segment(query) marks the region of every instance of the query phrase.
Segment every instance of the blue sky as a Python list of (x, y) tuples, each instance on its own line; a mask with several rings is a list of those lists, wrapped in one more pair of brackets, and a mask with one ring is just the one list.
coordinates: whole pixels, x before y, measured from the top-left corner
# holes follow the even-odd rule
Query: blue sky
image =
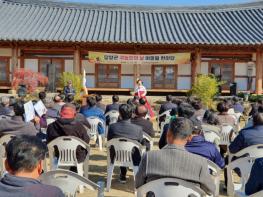
[(169, 5), (178, 6), (187, 6), (206, 5), (222, 4), (241, 3), (247, 2), (250, 0), (66, 0), (64, 1), (71, 2), (80, 2), (93, 3), (112, 4), (127, 4), (146, 5), (156, 5), (171, 6)]

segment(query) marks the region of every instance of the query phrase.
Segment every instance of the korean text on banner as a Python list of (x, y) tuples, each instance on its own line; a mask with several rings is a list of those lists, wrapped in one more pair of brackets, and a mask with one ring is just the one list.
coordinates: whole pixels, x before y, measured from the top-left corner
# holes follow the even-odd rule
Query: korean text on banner
[(116, 54), (112, 53), (94, 52), (90, 51), (89, 54), (88, 58), (90, 62), (94, 63), (98, 63), (119, 64), (148, 64), (146, 63), (155, 64), (185, 64), (190, 63), (190, 53), (181, 53), (161, 54), (147, 55), (127, 54)]

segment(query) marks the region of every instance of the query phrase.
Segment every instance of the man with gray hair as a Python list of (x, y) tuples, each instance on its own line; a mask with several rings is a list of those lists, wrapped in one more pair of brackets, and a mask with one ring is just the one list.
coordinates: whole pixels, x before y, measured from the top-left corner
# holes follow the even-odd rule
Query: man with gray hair
[(188, 119), (179, 117), (181, 118), (172, 119), (170, 123), (169, 128), (167, 135), (167, 144), (163, 149), (156, 151), (150, 151), (145, 154), (140, 164), (139, 169), (136, 175), (135, 182), (136, 189), (138, 188), (146, 183), (157, 179), (166, 178), (176, 178), (195, 183), (199, 185), (206, 193), (211, 194), (215, 194), (215, 186), (209, 173), (207, 161), (205, 158), (193, 154), (188, 152), (184, 147), (187, 142), (191, 140), (191, 136), (193, 128), (193, 123)]
[(9, 97), (5, 96), (4, 96), (2, 97), (1, 98), (0, 112), (0, 116), (8, 116), (10, 117), (14, 115), (14, 114), (13, 110), (10, 109), (9, 104)]

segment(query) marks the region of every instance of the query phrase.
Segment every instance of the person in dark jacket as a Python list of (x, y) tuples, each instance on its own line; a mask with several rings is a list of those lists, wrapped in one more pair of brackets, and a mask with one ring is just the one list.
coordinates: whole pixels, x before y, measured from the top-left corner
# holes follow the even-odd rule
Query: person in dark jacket
[[(54, 122), (49, 125), (47, 129), (47, 143), (48, 143), (58, 137), (63, 136), (75, 136), (79, 138), (87, 143), (89, 143), (90, 139), (87, 133), (87, 131), (81, 123), (75, 120), (76, 113), (76, 109), (74, 105), (72, 104), (66, 104), (62, 106), (60, 114), (60, 118), (59, 118)], [(77, 147), (77, 158), (78, 162), (82, 162), (86, 159), (87, 151), (81, 147)], [(59, 156), (57, 151), (56, 150), (56, 154), (57, 158)]]
[(193, 124), (193, 129), (192, 133), (191, 140), (190, 142), (189, 140), (185, 146), (186, 150), (194, 154), (196, 154), (205, 158), (213, 162), (218, 165), (221, 169), (223, 169), (225, 165), (225, 162), (223, 158), (220, 154), (220, 153), (214, 144), (209, 142), (205, 140), (204, 136), (202, 134), (202, 128), (201, 123), (200, 121), (196, 119), (197, 120), (192, 120)]
[(106, 107), (106, 105), (102, 103), (102, 96), (99, 94), (98, 94), (95, 96), (96, 100), (96, 106), (100, 109), (105, 113)]
[(245, 187), (245, 191), (246, 195), (251, 195), (258, 192), (263, 190), (263, 178), (262, 180), (263, 174), (263, 158), (259, 158), (255, 160), (255, 162), (252, 167), (249, 179), (248, 180)]
[(112, 98), (112, 104), (107, 105), (106, 107), (105, 114), (110, 111), (115, 110), (115, 111), (119, 111), (119, 105), (120, 107), (119, 100), (119, 96), (117, 95), (113, 95)]
[(161, 106), (159, 112), (159, 114), (161, 114), (166, 111), (170, 110), (174, 108), (177, 108), (177, 104), (173, 103), (172, 102), (173, 98), (172, 95), (167, 95), (166, 98), (166, 102), (162, 105)]
[(72, 84), (72, 82), (70, 79), (67, 83), (67, 86), (64, 87), (63, 92), (66, 96), (70, 94), (75, 96), (76, 92)]
[(263, 144), (263, 113), (256, 113), (253, 118), (254, 126), (246, 128), (240, 131), (236, 138), (234, 140), (229, 146), (229, 149), (230, 153), (236, 153), (239, 151), (252, 145)]
[(45, 144), (40, 141), (37, 137), (33, 136), (28, 136), (22, 135), (14, 138), (7, 144), (6, 149), (6, 156), (5, 167), (8, 172), (0, 181), (0, 196), (3, 197), (64, 197), (64, 195), (60, 189), (54, 186), (42, 184), (38, 179), (42, 172), (43, 166), (43, 161), (47, 152), (47, 148)]
[[(116, 138), (120, 138), (122, 137), (137, 141), (141, 143), (143, 143), (143, 132), (142, 127), (136, 125), (131, 123), (132, 112), (132, 108), (130, 105), (126, 104), (122, 104), (119, 109), (120, 117), (121, 120), (118, 122), (110, 125), (109, 128), (107, 139), (109, 141), (112, 139)], [(139, 150), (135, 148), (132, 157), (134, 166), (138, 166), (139, 165), (141, 158), (141, 156)], [(126, 182), (126, 178), (127, 168), (125, 167), (121, 167), (120, 181), (121, 183), (125, 183)], [(113, 162), (115, 155), (115, 151), (113, 147), (111, 147), (110, 151), (110, 155), (112, 162)]]
[(154, 129), (153, 128), (153, 123), (150, 121), (145, 119), (146, 114), (147, 116), (148, 110), (144, 105), (138, 105), (135, 110), (136, 117), (131, 119), (131, 123), (142, 127), (144, 133), (148, 134), (150, 137), (154, 137), (155, 133)]
[(31, 122), (25, 122), (24, 119), (24, 112), (25, 114), (24, 107), (24, 103), (23, 101), (18, 101), (14, 106), (13, 105), (14, 109), (15, 116), (14, 116), (10, 119), (4, 119), (0, 120), (0, 136), (7, 134), (22, 135), (37, 135), (37, 131), (33, 123)]

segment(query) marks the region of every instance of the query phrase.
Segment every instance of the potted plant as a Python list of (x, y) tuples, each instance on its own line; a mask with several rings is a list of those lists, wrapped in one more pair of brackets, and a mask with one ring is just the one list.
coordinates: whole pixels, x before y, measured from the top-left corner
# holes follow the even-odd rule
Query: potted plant
[(29, 69), (20, 68), (15, 70), (13, 76), (12, 85), (12, 89), (17, 91), (18, 96), (23, 97), (25, 97), (27, 93), (31, 94), (37, 89), (38, 85), (42, 85), (43, 86), (47, 85), (48, 81), (48, 78), (42, 74), (38, 72), (35, 72)]

